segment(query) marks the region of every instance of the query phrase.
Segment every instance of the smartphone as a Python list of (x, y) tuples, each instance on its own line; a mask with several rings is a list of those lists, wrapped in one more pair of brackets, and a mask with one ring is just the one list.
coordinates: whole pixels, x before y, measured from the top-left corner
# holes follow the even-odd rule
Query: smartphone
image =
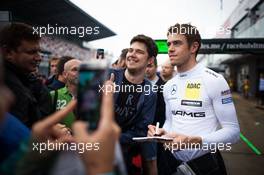
[(80, 65), (79, 74), (79, 80), (77, 97), (78, 101), (77, 110), (77, 114), (79, 119), (90, 122), (89, 123), (89, 128), (87, 128), (91, 131), (95, 130), (97, 128), (100, 117), (100, 111), (103, 89), (102, 91), (103, 84), (105, 81), (107, 77), (108, 69), (108, 64), (106, 60), (96, 59), (92, 59), (88, 62)]
[(99, 59), (104, 59), (104, 49), (97, 49), (97, 53), (96, 58)]

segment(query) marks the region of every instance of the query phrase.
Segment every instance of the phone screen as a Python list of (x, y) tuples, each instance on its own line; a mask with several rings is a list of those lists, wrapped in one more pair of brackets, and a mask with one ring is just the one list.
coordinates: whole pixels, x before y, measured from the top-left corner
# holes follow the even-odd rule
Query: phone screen
[(104, 49), (97, 49), (97, 53), (96, 58), (99, 59), (104, 59)]
[(100, 87), (102, 87), (106, 77), (106, 69), (100, 69), (92, 68), (94, 69), (85, 66), (81, 66), (80, 69), (79, 76), (78, 97), (78, 115), (81, 120), (88, 121), (89, 123), (89, 130), (95, 130), (97, 127), (100, 116), (100, 110), (102, 94), (102, 91)]

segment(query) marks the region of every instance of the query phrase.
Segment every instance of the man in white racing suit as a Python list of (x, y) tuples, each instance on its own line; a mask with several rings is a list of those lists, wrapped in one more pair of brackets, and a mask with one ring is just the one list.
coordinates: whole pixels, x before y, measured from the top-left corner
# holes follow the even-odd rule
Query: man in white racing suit
[[(166, 106), (166, 120), (163, 128), (157, 129), (158, 134), (165, 137), (172, 137), (174, 142), (166, 142), (164, 145), (165, 149), (170, 149), (177, 163), (171, 166), (179, 167), (167, 174), (171, 174), (177, 171), (176, 174), (206, 174), (221, 175), (226, 174), (224, 163), (219, 150), (230, 150), (232, 144), (238, 141), (240, 131), (235, 109), (229, 87), (223, 76), (209, 69), (204, 67), (196, 62), (196, 57), (201, 44), (201, 38), (197, 28), (189, 24), (177, 24), (170, 27), (167, 34), (168, 40), (167, 39), (169, 57), (172, 65), (177, 66), (178, 74), (165, 84), (163, 93)], [(149, 125), (148, 136), (153, 136), (156, 132), (155, 126)]]

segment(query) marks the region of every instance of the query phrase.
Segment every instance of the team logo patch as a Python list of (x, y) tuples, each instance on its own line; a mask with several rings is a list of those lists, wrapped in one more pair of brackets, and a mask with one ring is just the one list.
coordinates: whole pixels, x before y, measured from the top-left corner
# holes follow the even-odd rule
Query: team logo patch
[(177, 91), (177, 86), (178, 85), (174, 84), (171, 89), (171, 95), (175, 95)]
[(181, 110), (175, 111), (177, 110), (173, 110), (171, 111), (172, 115), (176, 115), (186, 117), (196, 117), (194, 118), (206, 117), (205, 112), (193, 112), (179, 111)]
[(213, 72), (208, 70), (204, 71), (209, 74), (214, 76), (214, 77), (218, 78), (218, 76)]
[(186, 74), (180, 74), (180, 77), (186, 77), (188, 75)]
[(222, 104), (226, 104), (231, 103), (233, 102), (232, 97), (230, 97), (222, 99)]
[(186, 100), (182, 100), (181, 103), (181, 105), (190, 106), (198, 107), (202, 107), (202, 101), (198, 101)]
[(229, 88), (228, 90), (222, 91), (221, 92), (221, 96), (223, 96), (231, 94), (231, 92)]
[(195, 81), (197, 82), (187, 82), (185, 90), (185, 97), (188, 99), (199, 99), (201, 95), (201, 85), (200, 81)]

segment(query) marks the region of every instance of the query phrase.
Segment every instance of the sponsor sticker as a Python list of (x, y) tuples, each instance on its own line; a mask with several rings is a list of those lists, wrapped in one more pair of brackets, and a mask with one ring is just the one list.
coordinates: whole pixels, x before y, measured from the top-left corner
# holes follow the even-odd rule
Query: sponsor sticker
[(214, 77), (218, 78), (218, 77), (214, 72), (207, 70), (206, 69), (206, 73), (207, 73), (214, 76)]
[(198, 101), (186, 100), (182, 100), (181, 103), (181, 105), (190, 106), (198, 107), (202, 107), (202, 101)]
[(201, 85), (200, 81), (195, 81), (197, 82), (187, 82), (185, 90), (185, 97), (188, 99), (199, 99), (201, 95)]
[(186, 74), (180, 74), (180, 77), (186, 77), (188, 75)]
[(177, 110), (179, 111), (173, 110), (171, 111), (172, 115), (177, 115), (185, 117), (195, 117), (196, 118), (205, 117), (205, 112), (189, 112), (183, 111)]
[(231, 103), (233, 102), (232, 97), (230, 97), (222, 99), (222, 104), (226, 104)]
[(222, 91), (221, 92), (221, 96), (223, 96), (231, 94), (231, 92), (229, 88), (228, 90)]

